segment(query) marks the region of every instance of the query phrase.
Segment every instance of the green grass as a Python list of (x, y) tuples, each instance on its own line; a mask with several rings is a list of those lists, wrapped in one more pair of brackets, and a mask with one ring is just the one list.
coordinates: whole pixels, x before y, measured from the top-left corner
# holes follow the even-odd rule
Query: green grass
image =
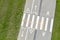
[(17, 38), (18, 32), (20, 27), (20, 23), (22, 18), (23, 12), (25, 1), (26, 0), (0, 0), (0, 40), (16, 40)]
[[(25, 0), (0, 0), (0, 40), (16, 40), (18, 35), (18, 31), (19, 31), (22, 18), (24, 8)], [(52, 40), (60, 40), (60, 0), (57, 0), (57, 3), (55, 15), (54, 25), (52, 37)]]

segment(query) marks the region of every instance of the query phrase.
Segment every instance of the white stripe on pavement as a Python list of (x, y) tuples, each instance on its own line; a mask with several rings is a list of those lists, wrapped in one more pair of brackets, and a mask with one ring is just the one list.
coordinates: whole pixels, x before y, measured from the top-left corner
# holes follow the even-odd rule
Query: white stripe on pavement
[(25, 17), (26, 15), (26, 13), (24, 13), (22, 21), (21, 26), (23, 26)]
[(49, 19), (47, 18), (46, 18), (45, 29), (45, 31), (47, 31), (48, 23)]
[(50, 31), (51, 32), (52, 32), (53, 24), (53, 19), (51, 19)]
[(30, 14), (28, 14), (27, 22), (26, 23), (26, 27), (28, 27), (29, 22), (30, 18)]
[(39, 16), (37, 16), (36, 23), (35, 29), (39, 28), (38, 27), (39, 20)]
[(35, 15), (33, 15), (31, 24), (31, 28), (33, 28), (34, 20), (35, 19)]
[(44, 17), (42, 17), (40, 25), (40, 30), (44, 29), (43, 28), (44, 22)]

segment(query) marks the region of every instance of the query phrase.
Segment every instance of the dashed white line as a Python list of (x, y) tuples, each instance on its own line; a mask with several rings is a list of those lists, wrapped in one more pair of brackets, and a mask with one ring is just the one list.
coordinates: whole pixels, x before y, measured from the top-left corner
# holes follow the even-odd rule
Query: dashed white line
[(24, 13), (21, 25), (22, 27), (24, 23), (24, 21), (26, 14)]
[(26, 23), (26, 27), (28, 27), (29, 22), (30, 18), (30, 14), (28, 14), (27, 22)]
[(39, 16), (37, 16), (36, 23), (35, 29), (37, 29), (38, 28)]
[(44, 17), (42, 17), (40, 25), (40, 30), (44, 29), (43, 28), (44, 22)]
[(51, 19), (50, 31), (51, 32), (52, 32), (53, 24), (53, 19)]
[(45, 29), (45, 31), (47, 31), (48, 23), (49, 19), (47, 18), (46, 18)]
[(31, 28), (33, 28), (34, 20), (35, 19), (35, 15), (33, 15), (31, 24)]

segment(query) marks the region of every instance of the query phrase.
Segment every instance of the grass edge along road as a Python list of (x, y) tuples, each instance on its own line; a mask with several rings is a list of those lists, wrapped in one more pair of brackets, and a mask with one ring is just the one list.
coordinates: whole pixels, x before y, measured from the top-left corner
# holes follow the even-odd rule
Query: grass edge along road
[(54, 23), (52, 36), (52, 40), (60, 40), (60, 0), (56, 0), (56, 8), (55, 12)]

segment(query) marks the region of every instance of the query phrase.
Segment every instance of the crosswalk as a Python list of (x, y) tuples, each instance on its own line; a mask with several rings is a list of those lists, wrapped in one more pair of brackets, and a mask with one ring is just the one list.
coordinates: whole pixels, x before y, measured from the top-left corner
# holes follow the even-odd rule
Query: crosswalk
[[(24, 26), (25, 25), (25, 27), (27, 27), (27, 28), (30, 27), (30, 28), (39, 29), (39, 30), (44, 30), (44, 31), (47, 31), (48, 27), (50, 28), (49, 31), (52, 32), (52, 26), (53, 26), (53, 18), (45, 17), (43, 16), (41, 17), (41, 16), (32, 15), (32, 19), (30, 20), (31, 14), (28, 14), (28, 16), (27, 19), (25, 19), (25, 18), (27, 14), (26, 13), (23, 15), (22, 23), (21, 23), (21, 26)], [(26, 23), (24, 24), (24, 20), (26, 20)], [(49, 19), (51, 21), (49, 25)], [(31, 23), (29, 24), (29, 20)], [(33, 25), (35, 25), (34, 27)], [(37, 25), (40, 24), (40, 25)], [(36, 18), (36, 20), (35, 19)], [(34, 22), (36, 22), (34, 23)], [(31, 25), (29, 26), (29, 25)], [(34, 20), (35, 20), (35, 21)]]

